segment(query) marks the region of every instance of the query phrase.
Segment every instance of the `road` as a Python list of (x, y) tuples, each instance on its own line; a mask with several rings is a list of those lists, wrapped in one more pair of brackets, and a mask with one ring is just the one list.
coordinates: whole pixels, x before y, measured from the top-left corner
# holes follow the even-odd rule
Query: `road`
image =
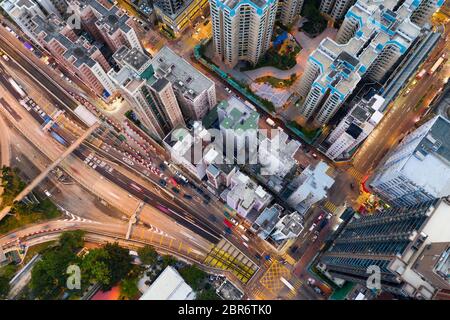
[[(352, 163), (355, 169), (361, 173), (367, 174), (374, 170), (388, 152), (398, 144), (400, 139), (410, 130), (413, 129), (415, 124), (427, 108), (429, 103), (436, 94), (438, 89), (442, 84), (443, 79), (449, 76), (447, 69), (444, 68), (432, 75), (426, 74), (421, 80), (412, 79), (408, 85), (404, 89), (402, 94), (390, 105), (389, 109), (381, 121), (366, 140), (352, 159)], [(449, 28), (445, 28), (446, 32), (435, 49), (430, 55), (422, 67), (428, 69), (432, 66), (438, 57), (443, 53), (448, 53), (450, 49), (450, 44), (444, 39), (449, 33)], [(410, 94), (404, 94), (407, 89), (412, 90)]]

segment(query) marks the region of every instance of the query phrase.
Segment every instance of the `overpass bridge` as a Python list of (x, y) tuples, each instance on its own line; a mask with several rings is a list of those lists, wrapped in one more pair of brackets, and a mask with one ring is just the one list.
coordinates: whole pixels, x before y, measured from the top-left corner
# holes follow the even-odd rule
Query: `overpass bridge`
[[(90, 127), (71, 145), (50, 165), (43, 171), (22, 191), (17, 195), (13, 201), (13, 203), (21, 201), (24, 197), (30, 193), (38, 184), (42, 182), (49, 173), (54, 169), (69, 155), (77, 148), (81, 145), (81, 143), (95, 131), (100, 125), (97, 121), (95, 124)], [(0, 221), (9, 213), (13, 206), (7, 206), (0, 211)]]

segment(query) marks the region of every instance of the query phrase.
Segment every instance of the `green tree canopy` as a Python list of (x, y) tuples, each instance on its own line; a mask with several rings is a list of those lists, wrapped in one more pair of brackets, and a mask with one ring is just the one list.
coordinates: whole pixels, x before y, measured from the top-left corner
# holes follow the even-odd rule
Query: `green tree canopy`
[(139, 293), (138, 287), (137, 285), (138, 279), (136, 278), (126, 278), (120, 282), (120, 296), (124, 299), (132, 299), (137, 297)]
[(203, 282), (207, 275), (204, 271), (200, 270), (197, 266), (193, 265), (188, 265), (179, 270), (180, 273), (186, 282), (188, 284), (196, 291), (197, 291), (201, 288), (202, 282)]
[(139, 249), (138, 251), (139, 257), (143, 264), (148, 265), (153, 265), (156, 263), (158, 256), (158, 254), (154, 248), (148, 245), (145, 245), (145, 246)]
[(6, 298), (8, 294), (10, 289), (9, 280), (8, 278), (4, 276), (0, 276), (0, 299), (4, 299)]

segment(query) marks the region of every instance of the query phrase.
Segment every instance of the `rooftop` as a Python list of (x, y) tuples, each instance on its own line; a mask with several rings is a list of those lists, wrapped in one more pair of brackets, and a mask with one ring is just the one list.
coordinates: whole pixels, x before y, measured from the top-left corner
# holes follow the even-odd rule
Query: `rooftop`
[(146, 292), (141, 296), (140, 300), (195, 300), (195, 294), (190, 286), (186, 284), (184, 280), (178, 272), (172, 267), (168, 266), (158, 277), (152, 284)]
[(198, 95), (204, 91), (214, 86), (214, 82), (208, 78), (196, 69), (187, 61), (176, 54), (168, 47), (164, 46), (154, 57), (151, 62), (157, 78), (165, 77), (173, 84), (174, 90), (179, 91), (186, 99), (195, 100)]

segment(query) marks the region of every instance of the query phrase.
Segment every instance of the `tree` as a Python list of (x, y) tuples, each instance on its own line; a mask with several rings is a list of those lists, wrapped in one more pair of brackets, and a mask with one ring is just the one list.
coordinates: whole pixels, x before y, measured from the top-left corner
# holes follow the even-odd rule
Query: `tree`
[(82, 275), (84, 280), (88, 282), (98, 282), (102, 287), (106, 287), (110, 286), (111, 282), (111, 277), (107, 262), (109, 258), (108, 254), (103, 248), (91, 250), (84, 258), (82, 262)]
[(189, 265), (179, 270), (180, 273), (186, 282), (188, 284), (196, 291), (198, 291), (201, 287), (202, 283), (206, 277), (207, 275), (204, 271), (200, 270), (197, 266), (193, 265)]
[(62, 233), (59, 240), (59, 243), (61, 247), (67, 249), (71, 251), (75, 251), (83, 247), (84, 245), (84, 232), (81, 230), (77, 230), (75, 231), (70, 231)]
[(48, 299), (54, 298), (62, 288), (66, 286), (66, 282), (68, 274), (66, 273), (69, 265), (74, 264), (78, 264), (79, 260), (75, 253), (65, 248), (57, 247), (52, 250), (44, 253), (41, 260), (36, 263), (31, 272), (31, 288), (35, 296), (39, 298)]
[(120, 284), (120, 294), (123, 299), (131, 299), (136, 298), (139, 293), (138, 287), (137, 284), (138, 279), (136, 278), (125, 278)]
[(108, 290), (128, 274), (132, 267), (132, 259), (127, 249), (122, 248), (116, 243), (112, 244), (108, 243), (104, 248), (95, 249), (90, 251), (83, 260), (82, 269), (87, 279), (85, 280), (97, 282), (101, 285), (102, 290)]
[(4, 299), (6, 298), (8, 294), (10, 289), (9, 280), (8, 278), (4, 276), (0, 276), (0, 299)]
[(220, 300), (219, 296), (216, 293), (213, 288), (208, 288), (210, 289), (205, 289), (201, 291), (199, 295), (197, 296), (197, 300)]
[(145, 246), (139, 249), (138, 251), (139, 257), (143, 264), (148, 265), (154, 265), (156, 262), (158, 257), (158, 253), (156, 252), (154, 248), (148, 245), (145, 245)]
[(168, 266), (173, 266), (178, 261), (173, 256), (169, 255), (164, 255), (162, 258), (162, 265), (163, 269), (167, 267)]

